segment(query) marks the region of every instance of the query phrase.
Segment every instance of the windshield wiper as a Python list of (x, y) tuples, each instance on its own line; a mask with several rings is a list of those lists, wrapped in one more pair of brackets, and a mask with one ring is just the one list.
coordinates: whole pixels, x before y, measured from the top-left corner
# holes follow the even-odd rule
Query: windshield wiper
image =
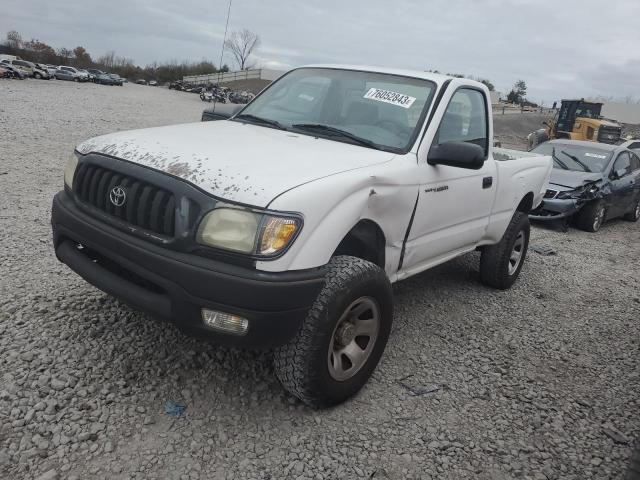
[(341, 136), (351, 140), (361, 145), (372, 148), (379, 149), (379, 145), (372, 141), (358, 136), (344, 130), (324, 124), (303, 123), (301, 124), (296, 124), (292, 125), (292, 128), (303, 130), (317, 131), (328, 135)]
[(569, 170), (569, 167), (561, 160), (556, 156), (555, 151), (555, 146), (552, 150), (552, 154), (551, 154), (553, 159), (562, 169)]
[(277, 121), (261, 117), (251, 114), (240, 114), (233, 117), (236, 119), (242, 120), (242, 119), (267, 125), (283, 130), (288, 130), (284, 126)]
[(585, 171), (586, 172), (592, 173), (592, 171), (581, 161), (575, 156), (570, 154), (565, 151), (563, 151), (559, 152), (567, 156), (582, 167)]

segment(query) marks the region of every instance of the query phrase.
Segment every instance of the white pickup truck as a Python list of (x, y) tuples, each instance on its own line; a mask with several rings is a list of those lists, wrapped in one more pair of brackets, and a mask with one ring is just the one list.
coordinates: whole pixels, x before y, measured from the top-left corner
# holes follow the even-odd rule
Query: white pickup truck
[(385, 348), (392, 324), (393, 301), (391, 284), (475, 249), (481, 250), (480, 277), (485, 284), (504, 290), (515, 282), (526, 258), (530, 230), (527, 213), (539, 204), (546, 189), (552, 166), (549, 156), (494, 157), (489, 91), (479, 82), (414, 71), (350, 66), (311, 66), (291, 70), (228, 120), (180, 125), (116, 133), (91, 139), (79, 145), (65, 167), (64, 188), (53, 200), (52, 219), (56, 257), (98, 288), (158, 317), (169, 319), (185, 331), (236, 345), (275, 348), (275, 371), (284, 388), (308, 404), (320, 407), (338, 404), (357, 392), (372, 374)]

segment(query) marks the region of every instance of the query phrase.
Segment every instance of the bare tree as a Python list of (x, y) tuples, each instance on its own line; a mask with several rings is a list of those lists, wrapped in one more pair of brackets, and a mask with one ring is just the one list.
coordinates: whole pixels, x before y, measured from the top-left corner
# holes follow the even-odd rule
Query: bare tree
[(14, 51), (20, 49), (23, 45), (23, 41), (21, 36), (19, 32), (15, 31), (9, 31), (6, 36), (6, 42), (9, 47)]
[(114, 51), (110, 51), (98, 58), (97, 63), (101, 65), (106, 69), (110, 69), (114, 66), (115, 62), (115, 53)]
[(260, 37), (246, 28), (241, 31), (236, 31), (232, 32), (224, 44), (225, 48), (231, 52), (239, 66), (240, 70), (250, 69), (253, 65), (248, 63), (248, 60), (253, 51), (259, 47), (260, 43)]

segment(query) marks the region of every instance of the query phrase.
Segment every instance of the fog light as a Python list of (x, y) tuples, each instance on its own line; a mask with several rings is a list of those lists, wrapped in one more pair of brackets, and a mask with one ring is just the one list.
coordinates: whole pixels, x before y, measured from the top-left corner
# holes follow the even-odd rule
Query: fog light
[(226, 333), (238, 335), (243, 335), (247, 332), (249, 323), (247, 319), (234, 315), (222, 312), (205, 309), (202, 309), (202, 314), (203, 322), (210, 328)]

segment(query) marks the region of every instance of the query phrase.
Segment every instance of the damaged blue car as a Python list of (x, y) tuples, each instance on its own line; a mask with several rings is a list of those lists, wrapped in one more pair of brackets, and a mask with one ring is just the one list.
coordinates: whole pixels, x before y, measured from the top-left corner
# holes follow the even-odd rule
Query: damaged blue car
[(619, 217), (635, 222), (640, 218), (640, 158), (637, 153), (624, 146), (611, 145), (591, 142), (567, 140), (553, 140), (539, 145), (531, 152), (552, 156), (554, 164), (548, 188), (541, 205), (530, 214), (531, 220), (546, 221), (561, 220), (566, 228), (571, 221), (580, 229), (591, 232), (597, 232), (605, 221)]

